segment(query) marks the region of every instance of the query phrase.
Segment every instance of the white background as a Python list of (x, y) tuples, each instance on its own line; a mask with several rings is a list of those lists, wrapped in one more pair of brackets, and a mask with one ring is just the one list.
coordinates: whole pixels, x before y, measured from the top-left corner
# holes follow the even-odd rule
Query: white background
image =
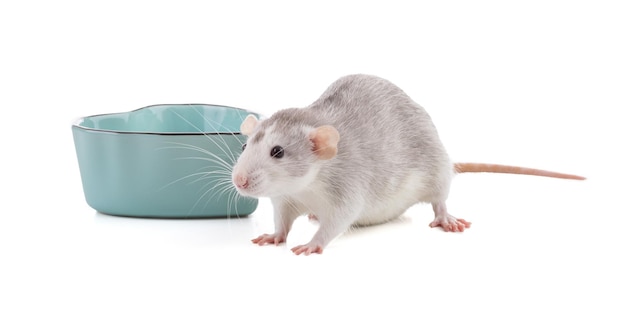
[[(0, 5), (0, 100), (2, 104), (0, 171), (4, 180), (0, 202), (0, 277), (0, 308), (71, 306), (86, 308), (291, 307), (453, 307), (534, 308), (549, 307), (624, 308), (626, 287), (623, 178), (625, 165), (623, 106), (626, 100), (626, 11), (621, 1), (469, 1), (437, 1), (405, 3), (390, 1), (316, 1), (306, 5), (285, 1), (229, 1), (227, 5), (196, 1), (3, 1)], [(433, 216), (429, 205), (418, 205), (391, 224), (349, 232), (333, 241), (322, 255), (296, 257), (288, 249), (309, 240), (316, 225), (298, 219), (286, 246), (258, 248), (248, 240), (272, 229), (271, 206), (265, 199), (250, 218), (223, 220), (153, 220), (112, 217), (96, 213), (84, 201), (70, 125), (79, 116), (130, 110), (158, 103), (212, 103), (250, 108), (269, 115), (280, 108), (307, 106), (336, 78), (351, 73), (373, 73), (395, 82), (429, 111), (452, 157), (458, 161), (478, 161), (522, 165), (580, 174), (590, 178), (583, 182), (503, 175), (460, 175), (455, 179), (448, 205), (452, 214), (474, 222), (463, 234), (451, 234), (427, 227)]]

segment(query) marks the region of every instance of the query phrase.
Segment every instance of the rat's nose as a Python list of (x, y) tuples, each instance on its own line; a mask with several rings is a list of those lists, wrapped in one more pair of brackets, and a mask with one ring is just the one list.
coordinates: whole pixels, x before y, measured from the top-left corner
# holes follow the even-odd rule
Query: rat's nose
[(241, 174), (239, 174), (234, 177), (234, 181), (236, 186), (241, 189), (245, 189), (249, 186), (248, 179), (247, 177)]

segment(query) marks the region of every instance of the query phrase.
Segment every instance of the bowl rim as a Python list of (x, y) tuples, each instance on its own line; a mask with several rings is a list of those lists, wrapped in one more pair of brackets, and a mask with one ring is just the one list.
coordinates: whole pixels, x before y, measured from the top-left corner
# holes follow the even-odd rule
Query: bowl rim
[(80, 117), (73, 121), (72, 126), (79, 129), (88, 131), (118, 134), (154, 135), (179, 136), (199, 135), (203, 136), (214, 135), (242, 135), (241, 131), (231, 132), (176, 132), (161, 132), (139, 131), (124, 131), (92, 128), (80, 125), (86, 118), (103, 116), (127, 114), (135, 112), (144, 109), (161, 106), (207, 106), (228, 108), (243, 111), (252, 114), (260, 115), (259, 113), (242, 108), (225, 105), (201, 103), (165, 103), (163, 104), (154, 104), (145, 106), (132, 110), (124, 112), (104, 113)]

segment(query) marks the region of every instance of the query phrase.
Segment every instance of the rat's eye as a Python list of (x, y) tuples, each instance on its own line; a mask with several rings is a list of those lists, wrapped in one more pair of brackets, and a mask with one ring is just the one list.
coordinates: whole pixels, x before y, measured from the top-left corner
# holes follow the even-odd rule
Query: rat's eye
[(278, 158), (282, 158), (284, 155), (284, 149), (280, 146), (274, 146), (271, 151), (270, 153), (271, 157)]
[(246, 148), (247, 144), (245, 142), (242, 146), (242, 150), (243, 152)]

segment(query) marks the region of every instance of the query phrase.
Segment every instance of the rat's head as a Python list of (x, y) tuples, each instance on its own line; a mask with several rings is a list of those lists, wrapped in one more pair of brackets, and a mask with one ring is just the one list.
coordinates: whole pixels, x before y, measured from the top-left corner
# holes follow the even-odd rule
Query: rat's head
[(313, 182), (323, 161), (334, 158), (337, 153), (339, 134), (334, 127), (326, 125), (317, 127), (306, 124), (305, 115), (299, 114), (297, 109), (279, 111), (269, 119), (260, 121), (250, 114), (241, 124), (241, 132), (248, 137), (242, 153), (233, 169), (232, 180), (239, 193), (246, 196), (259, 197), (275, 197), (297, 193)]

